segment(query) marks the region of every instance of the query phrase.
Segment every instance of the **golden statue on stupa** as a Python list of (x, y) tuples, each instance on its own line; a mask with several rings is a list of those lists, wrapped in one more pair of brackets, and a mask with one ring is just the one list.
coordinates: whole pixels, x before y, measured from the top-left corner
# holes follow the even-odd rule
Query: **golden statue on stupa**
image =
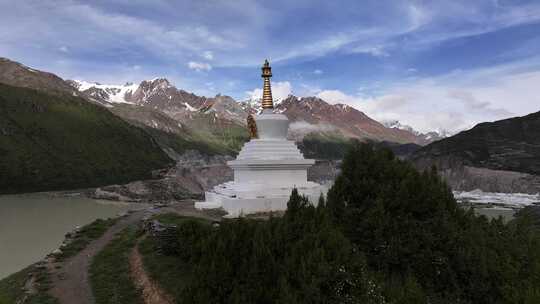
[(256, 122), (252, 114), (249, 114), (247, 118), (247, 125), (250, 137), (250, 139), (254, 139), (258, 138), (258, 134)]

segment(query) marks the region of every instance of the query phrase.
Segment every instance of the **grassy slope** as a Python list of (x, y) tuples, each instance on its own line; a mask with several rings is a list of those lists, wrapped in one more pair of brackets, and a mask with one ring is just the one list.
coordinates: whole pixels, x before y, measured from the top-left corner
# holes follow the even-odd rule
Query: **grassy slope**
[(137, 232), (135, 227), (129, 227), (123, 231), (93, 259), (90, 269), (90, 280), (94, 296), (97, 304), (134, 304), (143, 303), (140, 290), (136, 288), (130, 275), (129, 255), (131, 250), (135, 245), (137, 237)]
[(101, 237), (117, 220), (117, 218), (113, 219), (98, 219), (89, 224), (82, 227), (78, 233), (74, 237), (72, 241), (66, 246), (62, 248), (62, 252), (57, 258), (58, 260), (62, 260), (70, 257), (75, 255), (82, 250), (92, 241)]
[(302, 141), (298, 143), (298, 147), (306, 158), (323, 159), (332, 159), (334, 160), (343, 158), (345, 153), (351, 145), (350, 140), (339, 134), (329, 133), (310, 133), (304, 137)]
[(31, 273), (36, 273), (37, 293), (29, 297), (24, 303), (27, 304), (56, 304), (59, 302), (47, 294), (48, 289), (50, 284), (45, 270), (37, 270), (30, 266), (1, 280), (0, 281), (0, 304), (14, 304), (21, 300), (24, 296), (23, 286)]
[(126, 182), (131, 180), (149, 178), (153, 169), (164, 168), (171, 161), (145, 131), (130, 125), (104, 108), (91, 104), (81, 98), (69, 96), (54, 96), (28, 89), (8, 86), (0, 83), (0, 173), (0, 193), (13, 193), (78, 188)]
[(193, 139), (205, 143), (216, 150), (218, 150), (225, 154), (236, 154), (241, 148), (245, 142), (249, 140), (249, 135), (246, 127), (224, 120), (216, 119), (213, 113), (202, 113), (195, 116), (192, 120), (188, 122), (188, 126), (192, 131)]
[[(151, 278), (157, 282), (169, 294), (176, 299), (180, 299), (184, 288), (187, 286), (186, 282), (191, 279), (192, 269), (193, 265), (181, 262), (177, 257), (160, 254), (156, 249), (157, 244), (155, 238), (147, 237), (139, 244), (139, 249), (143, 259), (145, 269)], [(154, 217), (164, 224), (180, 224), (186, 221), (194, 221), (202, 223), (209, 223), (205, 220), (196, 218), (184, 217), (173, 214), (164, 214)]]
[[(187, 150), (196, 150), (204, 154), (210, 155), (219, 154), (233, 154), (237, 151), (227, 145), (227, 140), (214, 133), (206, 131), (212, 126), (200, 126), (197, 119), (193, 122), (195, 127), (190, 127), (178, 122), (172, 118), (161, 112), (147, 107), (127, 104), (115, 104), (111, 111), (115, 114), (121, 117), (130, 123), (146, 130), (164, 150), (173, 149), (178, 154), (182, 154)], [(241, 138), (244, 132), (246, 137), (242, 142), (247, 139), (247, 131), (241, 130), (237, 130)], [(154, 123), (158, 124), (161, 128), (154, 128)]]
[[(353, 145), (356, 139), (347, 138), (337, 133), (310, 133), (304, 137), (302, 141), (298, 143), (298, 147), (302, 152), (306, 158), (335, 160), (339, 160), (343, 158), (345, 154)], [(391, 149), (398, 157), (405, 157), (413, 153), (422, 147), (414, 143), (402, 144), (391, 142), (372, 142), (378, 147), (385, 147)]]
[[(443, 164), (436, 164), (441, 168), (460, 162), (466, 165), (481, 167), (497, 170), (507, 170), (540, 175), (540, 111), (521, 117), (516, 117), (493, 122), (481, 123), (469, 130), (464, 131), (450, 137), (432, 143), (417, 151), (413, 156), (413, 160), (419, 162), (426, 160), (430, 162), (440, 160)], [(451, 158), (452, 162), (444, 165), (445, 158)]]

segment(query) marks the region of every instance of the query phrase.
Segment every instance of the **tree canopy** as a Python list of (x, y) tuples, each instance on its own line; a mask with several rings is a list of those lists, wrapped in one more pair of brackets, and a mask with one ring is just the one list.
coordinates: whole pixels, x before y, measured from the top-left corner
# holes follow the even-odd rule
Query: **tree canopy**
[[(420, 173), (408, 163), (398, 159), (388, 150), (356, 142), (344, 158), (342, 172), (329, 192), (326, 200), (321, 197), (317, 207), (293, 189), (284, 217), (271, 217), (267, 220), (241, 219), (223, 221), (217, 229), (200, 222), (186, 221), (177, 227), (178, 242), (166, 241), (179, 249), (166, 251), (189, 273), (187, 280), (183, 278), (180, 303), (540, 303), (540, 237), (537, 229), (527, 217), (521, 217), (507, 224), (500, 219), (491, 220), (462, 209), (456, 202), (450, 190), (437, 174), (436, 170)], [(161, 248), (158, 237), (155, 245)]]

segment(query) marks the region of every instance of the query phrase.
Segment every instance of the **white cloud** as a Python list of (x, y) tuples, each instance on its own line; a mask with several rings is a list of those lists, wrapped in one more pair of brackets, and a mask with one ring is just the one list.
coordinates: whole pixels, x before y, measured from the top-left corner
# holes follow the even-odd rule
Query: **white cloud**
[(469, 128), (480, 122), (497, 120), (515, 116), (519, 116), (534, 112), (540, 111), (540, 95), (534, 94), (540, 81), (540, 71), (523, 71), (521, 64), (515, 64), (474, 71), (457, 71), (438, 77), (417, 79), (391, 85), (385, 88), (383, 93), (379, 95), (350, 95), (338, 90), (323, 90), (316, 95), (330, 103), (344, 103), (352, 106), (364, 112), (369, 116), (379, 121), (398, 120), (423, 132), (434, 130), (440, 130), (457, 131)]
[(331, 104), (346, 104), (353, 105), (357, 102), (358, 98), (358, 97), (348, 95), (338, 90), (325, 90), (318, 93), (317, 96), (318, 97), (326, 101)]
[[(367, 95), (365, 90), (359, 90), (357, 94), (348, 94), (342, 91), (333, 89), (322, 90), (302, 83), (296, 92), (301, 96), (310, 96), (314, 95), (332, 104), (340, 103), (350, 105), (379, 121), (397, 120), (418, 130), (424, 132), (436, 130), (455, 132), (470, 128), (479, 122), (492, 121), (530, 113), (540, 111), (540, 96), (537, 87), (540, 82), (540, 71), (526, 71), (531, 64), (530, 60), (519, 63), (483, 69), (467, 71), (454, 71), (448, 74), (436, 77), (410, 79), (403, 82), (391, 85), (383, 89), (382, 93)], [(275, 100), (283, 99), (293, 92), (292, 84), (288, 81), (272, 83), (273, 96)], [(260, 99), (262, 94), (262, 89), (257, 88), (246, 93), (250, 99)]]
[(204, 51), (202, 57), (205, 58), (207, 60), (212, 60), (214, 59), (213, 52), (209, 51)]
[(289, 136), (293, 138), (302, 138), (310, 133), (315, 132), (332, 132), (337, 131), (336, 127), (331, 125), (322, 123), (318, 124), (311, 124), (307, 122), (303, 121), (296, 121), (290, 123), (289, 128)]
[(375, 46), (361, 46), (354, 48), (349, 51), (352, 53), (359, 53), (368, 54), (375, 57), (387, 57), (391, 55), (385, 50), (383, 46), (379, 45)]
[(307, 84), (303, 83), (301, 83), (299, 88), (297, 89), (295, 89), (295, 94), (297, 94), (300, 96), (312, 96), (316, 95), (322, 91), (320, 87)]
[(212, 70), (212, 66), (211, 65), (207, 63), (190, 61), (188, 64), (188, 67), (199, 72), (202, 71), (208, 71)]
[[(230, 30), (210, 28), (199, 23), (189, 22), (170, 24), (152, 20), (143, 16), (129, 15), (102, 8), (97, 4), (89, 3), (83, 4), (76, 1), (66, 0), (35, 2), (22, 0), (11, 3), (0, 1), (0, 28), (9, 28), (9, 31), (0, 30), (0, 48), (3, 44), (14, 45), (19, 54), (38, 50), (41, 58), (45, 55), (47, 51), (52, 49), (63, 52), (84, 49), (86, 53), (92, 50), (96, 53), (112, 56), (123, 53), (138, 56), (149, 53), (159, 57), (164, 60), (180, 62), (195, 54), (201, 54), (205, 58), (213, 57), (213, 53), (203, 50), (212, 49), (235, 51), (245, 46), (242, 34)], [(61, 44), (60, 48), (53, 44)]]
[[(302, 32), (298, 29), (294, 39), (284, 39), (279, 33), (270, 31), (269, 23), (277, 24), (287, 18), (295, 6), (283, 6), (280, 10), (252, 1), (218, 1), (210, 6), (203, 1), (155, 1), (149, 4), (144, 1), (127, 1), (142, 14), (129, 15), (112, 5), (108, 6), (94, 1), (86, 1), (86, 4), (70, 0), (44, 1), (0, 1), (0, 28), (10, 28), (0, 32), (0, 48), (7, 49), (21, 58), (34, 47), (40, 48), (40, 58), (44, 49), (58, 51), (58, 44), (69, 45), (71, 51), (79, 49), (94, 50), (110, 55), (120, 51), (139, 56), (150, 53), (164, 61), (175, 62), (185, 62), (197, 56), (213, 62), (213, 66), (240, 66), (260, 64), (260, 58), (267, 56), (277, 61), (301, 57), (319, 57), (336, 51), (365, 53), (380, 57), (388, 56), (400, 35), (411, 33), (411, 43), (427, 43), (493, 31), (502, 28), (540, 20), (540, 4), (508, 4), (462, 1), (399, 3), (389, 5), (389, 17), (382, 18), (376, 14), (372, 14), (373, 20), (361, 19), (353, 24), (336, 19), (336, 30), (328, 31), (322, 26), (314, 26)], [(168, 12), (159, 20), (154, 19), (144, 11)], [(218, 13), (223, 17), (223, 21), (205, 22)], [(181, 18), (181, 11), (196, 11), (188, 18)], [(327, 14), (331, 21), (342, 14)], [(370, 12), (370, 4), (365, 4), (365, 11)], [(219, 51), (219, 57), (207, 50)], [(167, 20), (166, 16), (175, 18), (174, 22)], [(261, 14), (268, 18), (260, 18)], [(399, 40), (405, 44), (410, 42)]]
[(322, 75), (323, 73), (323, 71), (319, 69), (316, 69), (312, 72), (317, 75)]
[(463, 103), (466, 108), (471, 111), (477, 111), (481, 113), (493, 116), (510, 116), (511, 114), (509, 111), (502, 108), (493, 108), (489, 101), (483, 101), (479, 100), (474, 96), (472, 92), (460, 89), (456, 89), (449, 91), (448, 96), (457, 100)]
[[(292, 94), (292, 87), (289, 81), (282, 82), (278, 82), (272, 83), (272, 96), (275, 102), (279, 102), (287, 97)], [(246, 94), (250, 100), (257, 100), (262, 98), (262, 94), (263, 92), (262, 88), (256, 88), (251, 91), (247, 91)]]

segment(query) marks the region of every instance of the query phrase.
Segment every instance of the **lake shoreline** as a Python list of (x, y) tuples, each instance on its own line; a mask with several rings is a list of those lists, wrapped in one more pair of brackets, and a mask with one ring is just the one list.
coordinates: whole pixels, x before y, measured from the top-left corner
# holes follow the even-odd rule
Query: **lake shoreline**
[(133, 209), (148, 209), (151, 204), (91, 199), (77, 191), (52, 191), (50, 192), (36, 192), (32, 193), (0, 195), (0, 249), (0, 279), (18, 271), (28, 265), (40, 260), (47, 254), (58, 248), (64, 240), (66, 234), (97, 219), (105, 219), (115, 217)]

